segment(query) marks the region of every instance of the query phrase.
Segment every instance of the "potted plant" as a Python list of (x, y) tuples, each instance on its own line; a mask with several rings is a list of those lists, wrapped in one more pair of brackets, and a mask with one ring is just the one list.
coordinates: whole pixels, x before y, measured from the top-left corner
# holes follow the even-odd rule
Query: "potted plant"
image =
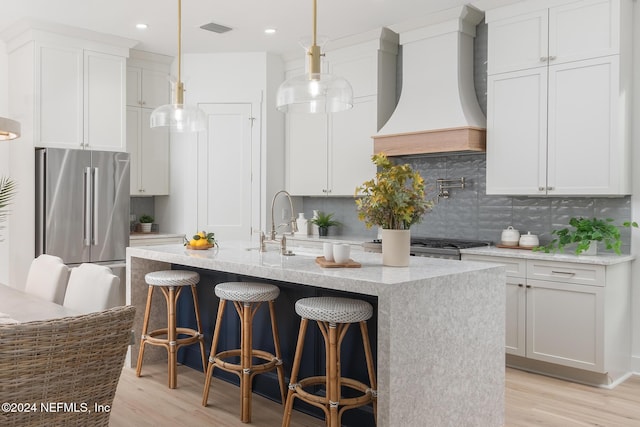
[(315, 217), (309, 221), (318, 226), (319, 236), (328, 236), (328, 228), (331, 226), (337, 226), (342, 224), (338, 221), (333, 219), (333, 213), (327, 213), (319, 211), (316, 217)]
[(638, 227), (638, 223), (629, 221), (625, 222), (620, 226), (613, 224), (614, 220), (609, 218), (604, 219), (576, 217), (572, 217), (568, 223), (573, 229), (566, 228), (552, 231), (552, 235), (558, 236), (548, 244), (534, 249), (534, 250), (547, 252), (545, 253), (560, 251), (564, 252), (564, 246), (575, 244), (575, 254), (596, 255), (597, 242), (604, 242), (606, 249), (612, 250), (619, 255), (621, 254), (621, 248), (620, 227)]
[(356, 206), (359, 219), (365, 222), (367, 228), (378, 226), (382, 228), (382, 240), (383, 264), (393, 266), (407, 266), (409, 262), (410, 228), (413, 224), (419, 223), (423, 217), (433, 206), (433, 201), (425, 199), (425, 184), (421, 175), (407, 164), (397, 165), (390, 161), (384, 152), (372, 155), (372, 160), (379, 169), (375, 177), (356, 188)]
[[(7, 177), (0, 177), (0, 223), (5, 221), (9, 211), (5, 209), (11, 203), (16, 191), (16, 183), (11, 178)], [(1, 230), (4, 227), (0, 227)]]
[(146, 233), (150, 232), (151, 230), (152, 223), (154, 222), (154, 218), (148, 214), (144, 214), (140, 216), (139, 220), (141, 227), (141, 232)]

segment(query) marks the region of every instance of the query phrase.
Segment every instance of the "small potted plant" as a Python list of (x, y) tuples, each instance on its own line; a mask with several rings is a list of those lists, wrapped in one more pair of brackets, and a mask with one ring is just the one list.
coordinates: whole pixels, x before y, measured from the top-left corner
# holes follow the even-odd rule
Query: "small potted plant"
[(423, 217), (433, 206), (433, 201), (425, 199), (425, 183), (419, 172), (413, 170), (409, 164), (396, 165), (383, 153), (379, 153), (372, 156), (372, 160), (379, 169), (375, 177), (356, 188), (356, 206), (359, 219), (365, 222), (367, 228), (378, 226), (382, 228), (382, 240), (383, 264), (391, 266), (407, 266), (409, 262), (410, 228), (413, 224), (419, 223)]
[(337, 226), (342, 224), (338, 221), (333, 219), (333, 213), (327, 213), (319, 211), (317, 216), (309, 221), (318, 226), (319, 236), (328, 236), (328, 228), (331, 226)]
[(539, 251), (543, 251), (547, 253), (559, 251), (564, 252), (564, 246), (575, 244), (575, 254), (596, 255), (597, 242), (603, 242), (607, 250), (612, 250), (619, 255), (621, 254), (621, 248), (620, 227), (638, 227), (638, 223), (629, 221), (625, 222), (620, 226), (613, 224), (614, 220), (609, 218), (605, 219), (576, 217), (572, 217), (568, 223), (573, 229), (566, 228), (558, 230), (553, 230), (551, 234), (558, 236), (546, 245), (533, 249)]
[(140, 216), (139, 220), (141, 228), (141, 232), (145, 233), (149, 233), (151, 231), (151, 227), (154, 221), (153, 217), (147, 214), (144, 214)]

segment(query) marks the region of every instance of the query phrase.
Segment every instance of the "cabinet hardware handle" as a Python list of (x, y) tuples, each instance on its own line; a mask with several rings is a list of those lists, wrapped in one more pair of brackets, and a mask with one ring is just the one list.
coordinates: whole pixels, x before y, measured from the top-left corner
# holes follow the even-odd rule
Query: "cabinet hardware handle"
[(328, 191), (327, 189), (323, 189), (322, 192), (326, 194)]
[(540, 62), (546, 62), (549, 58), (550, 57), (540, 57)]
[(541, 191), (545, 191), (545, 187), (540, 186), (539, 188), (538, 186), (538, 190)]
[(572, 272), (558, 271), (552, 270), (551, 273), (554, 274), (559, 274), (564, 275), (573, 276), (577, 273), (574, 272)]
[(556, 56), (550, 56), (548, 57), (549, 61), (552, 61), (556, 59)]
[(518, 287), (522, 287), (525, 285), (522, 284), (518, 284)]
[(533, 286), (530, 285), (526, 285), (526, 288), (530, 288)]
[(550, 186), (548, 187), (547, 188), (548, 191), (553, 191), (554, 189), (554, 187), (552, 186)]

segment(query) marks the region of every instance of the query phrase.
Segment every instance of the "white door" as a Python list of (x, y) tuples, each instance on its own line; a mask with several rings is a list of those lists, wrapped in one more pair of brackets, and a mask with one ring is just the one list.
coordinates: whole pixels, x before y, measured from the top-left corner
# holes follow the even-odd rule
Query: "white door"
[(198, 230), (204, 230), (215, 233), (217, 239), (221, 241), (233, 239), (249, 239), (251, 235), (251, 208), (259, 209), (259, 206), (252, 206), (252, 170), (251, 163), (252, 127), (252, 107), (250, 103), (227, 104), (199, 104), (207, 117), (208, 131), (201, 134), (198, 144), (198, 157), (197, 161), (198, 175), (197, 207), (198, 213), (197, 218)]

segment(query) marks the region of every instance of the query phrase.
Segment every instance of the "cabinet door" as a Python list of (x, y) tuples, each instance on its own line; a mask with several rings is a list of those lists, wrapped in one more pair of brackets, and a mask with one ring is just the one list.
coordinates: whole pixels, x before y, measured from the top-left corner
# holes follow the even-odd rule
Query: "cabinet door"
[(142, 106), (146, 108), (156, 108), (170, 102), (170, 82), (168, 73), (149, 69), (142, 69)]
[(354, 108), (331, 116), (331, 128), (329, 174), (329, 181), (330, 195), (337, 196), (354, 196), (356, 187), (373, 178), (376, 172), (376, 166), (370, 161), (373, 153), (373, 141), (371, 137), (376, 133), (376, 122), (377, 96), (354, 99)]
[(620, 6), (619, 1), (613, 0), (585, 0), (551, 8), (549, 12), (549, 56), (551, 65), (615, 54), (620, 52), (619, 40), (620, 24), (619, 26)]
[(507, 277), (506, 284), (506, 308), (505, 341), (505, 353), (526, 357), (526, 294), (524, 284), (525, 280), (511, 277)]
[(286, 118), (287, 134), (286, 138), (287, 144), (287, 163), (288, 167), (287, 182), (287, 189), (292, 195), (309, 196), (326, 195), (329, 190), (327, 179), (328, 163), (328, 116), (324, 114), (288, 114)]
[(612, 56), (570, 63), (549, 67), (548, 134), (548, 184), (550, 188), (549, 194), (558, 195), (617, 195), (624, 194), (626, 189), (620, 177), (624, 168), (624, 135), (618, 135), (619, 102), (617, 102), (619, 69), (617, 56)]
[(142, 108), (141, 113), (142, 120), (141, 127), (140, 152), (141, 184), (145, 195), (169, 195), (169, 131), (165, 128), (156, 128), (152, 129), (150, 126), (150, 117), (152, 109)]
[(126, 98), (126, 63), (124, 57), (91, 51), (85, 51), (84, 56), (84, 138), (86, 146), (93, 150), (126, 151), (126, 112), (125, 108)]
[(83, 147), (83, 53), (81, 49), (43, 44), (38, 44), (36, 50), (36, 83), (35, 133), (34, 138), (35, 146), (79, 149)]
[(527, 341), (526, 345), (528, 358), (603, 373), (604, 369), (604, 346), (603, 287), (578, 285), (545, 281), (527, 280)]
[(547, 71), (545, 67), (489, 76), (488, 81), (487, 116), (487, 159), (486, 178), (487, 194), (498, 194), (535, 195), (546, 194), (547, 98)]
[(127, 67), (126, 84), (126, 105), (129, 106), (140, 107), (142, 100), (142, 69), (138, 67)]
[(488, 75), (492, 74), (546, 66), (548, 53), (548, 10), (538, 11), (492, 22), (488, 25)]
[(138, 107), (127, 107), (127, 113), (126, 117), (127, 125), (126, 146), (127, 144), (127, 150), (130, 155), (130, 195), (134, 196), (145, 195), (141, 184), (141, 169), (139, 165), (140, 161), (141, 141), (141, 133), (142, 119), (141, 115), (142, 109)]

